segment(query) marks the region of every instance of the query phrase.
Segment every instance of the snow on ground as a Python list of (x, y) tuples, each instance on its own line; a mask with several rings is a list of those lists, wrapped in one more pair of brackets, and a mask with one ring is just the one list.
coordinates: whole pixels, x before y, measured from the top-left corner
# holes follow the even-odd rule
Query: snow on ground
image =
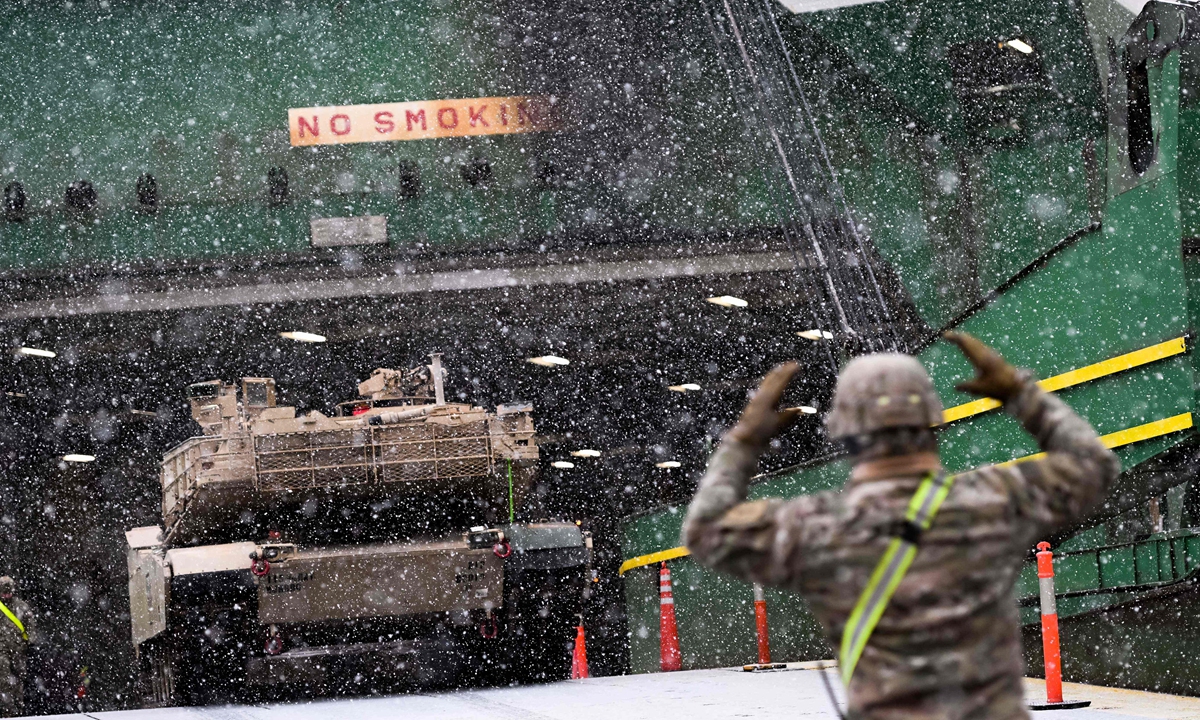
[[(91, 713), (49, 717), (106, 720), (333, 720), (340, 717), (367, 720), (570, 720), (723, 720), (748, 717), (756, 720), (837, 719), (820, 678), (810, 666), (794, 665), (787, 670), (749, 673), (736, 669), (701, 670), (676, 673), (609, 677), (531, 686), (252, 706), (223, 706)], [(1171, 718), (1175, 720), (1200, 720), (1200, 699), (1068, 684), (1064, 692), (1068, 699), (1093, 699), (1093, 708), (1033, 714), (1036, 720), (1121, 720)], [(1040, 692), (1040, 681), (1030, 680), (1028, 687), (1031, 697)], [(833, 671), (829, 671), (831, 684), (838, 685)]]

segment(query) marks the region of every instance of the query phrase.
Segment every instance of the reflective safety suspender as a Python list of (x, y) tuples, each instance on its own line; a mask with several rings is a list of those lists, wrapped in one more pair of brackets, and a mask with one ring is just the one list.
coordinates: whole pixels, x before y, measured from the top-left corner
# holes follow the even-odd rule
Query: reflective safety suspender
[(11, 610), (0, 601), (0, 610), (16, 627), (20, 632), (24, 640), (28, 641), (29, 637), (23, 624)]
[(839, 655), (841, 678), (847, 687), (868, 641), (898, 586), (915, 558), (922, 533), (929, 528), (954, 481), (954, 477), (941, 470), (926, 475), (909, 504), (904, 522), (875, 568), (852, 612), (843, 633)]

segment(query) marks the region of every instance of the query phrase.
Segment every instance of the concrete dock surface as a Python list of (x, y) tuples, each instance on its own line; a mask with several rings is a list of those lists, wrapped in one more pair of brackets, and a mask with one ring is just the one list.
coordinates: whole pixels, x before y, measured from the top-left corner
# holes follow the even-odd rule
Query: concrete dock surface
[[(690, 720), (727, 720), (731, 718), (752, 718), (756, 720), (794, 720), (798, 717), (835, 720), (837, 716), (815, 667), (810, 663), (794, 663), (781, 670), (746, 672), (738, 668), (596, 678), (541, 685), (312, 701), (300, 703), (175, 708), (84, 713), (41, 717), (107, 720), (332, 720), (336, 718), (428, 720), (660, 720), (671, 718)], [(1200, 699), (1137, 691), (1065, 683), (1064, 698), (1092, 700), (1091, 708), (1034, 713), (1035, 720), (1126, 720), (1143, 719), (1200, 720)], [(1027, 697), (1044, 698), (1043, 681), (1028, 679)], [(837, 690), (835, 670), (828, 671), (830, 682)]]

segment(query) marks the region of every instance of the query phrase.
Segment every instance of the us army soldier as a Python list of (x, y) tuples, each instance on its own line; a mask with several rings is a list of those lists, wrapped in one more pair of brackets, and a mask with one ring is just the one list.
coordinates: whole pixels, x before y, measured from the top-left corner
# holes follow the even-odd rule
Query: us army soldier
[(32, 611), (26, 603), (15, 596), (15, 582), (10, 576), (0, 576), (0, 625), (0, 714), (6, 717), (21, 715), (24, 709), (24, 684), (26, 676), (26, 649), (31, 637), (36, 637), (35, 619)]
[[(960, 390), (1000, 400), (1046, 453), (1041, 458), (1006, 466), (992, 466), (958, 474), (930, 528), (919, 536), (915, 560), (898, 586), (862, 652), (848, 686), (849, 716), (877, 720), (1028, 718), (1022, 687), (1023, 664), (1013, 587), (1029, 548), (1061, 527), (1084, 517), (1103, 497), (1120, 470), (1118, 459), (1102, 445), (1093, 429), (1060, 400), (1037, 387), (1029, 371), (1018, 370), (981, 342), (965, 334), (947, 333), (978, 371), (975, 378), (958, 386)], [(881, 354), (856, 358), (841, 372), (827, 426), (831, 437), (844, 442), (853, 466), (846, 488), (792, 499), (746, 502), (747, 485), (769, 440), (796, 420), (797, 410), (777, 410), (782, 393), (799, 367), (793, 363), (772, 370), (712, 458), (682, 527), (684, 542), (698, 562), (754, 582), (801, 592), (836, 648), (863, 590), (893, 538), (905, 531), (902, 521), (921, 482), (940, 471), (936, 439), (930, 427), (941, 422), (942, 406), (922, 365), (908, 355)]]

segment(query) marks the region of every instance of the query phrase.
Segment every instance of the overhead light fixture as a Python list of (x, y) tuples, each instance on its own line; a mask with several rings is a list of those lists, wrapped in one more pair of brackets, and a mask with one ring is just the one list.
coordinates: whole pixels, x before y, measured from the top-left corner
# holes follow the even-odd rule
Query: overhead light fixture
[(527, 362), (537, 365), (545, 367), (565, 366), (570, 364), (570, 361), (564, 358), (553, 355), (545, 355), (543, 356), (533, 357), (527, 358)]
[(882, 0), (781, 0), (781, 4), (790, 11), (797, 14), (809, 13), (877, 2)]
[(677, 461), (663, 461), (665, 462), (660, 462), (655, 465), (658, 468), (669, 469), (681, 467), (681, 463)]
[(41, 349), (22, 346), (18, 348), (16, 352), (22, 355), (47, 358), (56, 358), (56, 353), (52, 351)]
[(701, 386), (695, 383), (683, 383), (685, 384), (667, 386), (669, 390), (676, 392), (701, 391)]
[(281, 337), (299, 342), (316, 343), (323, 343), (327, 341), (326, 337), (322, 335), (300, 331), (288, 331), (279, 333)]
[(13, 391), (5, 391), (5, 395), (9, 397), (24, 398), (28, 397), (26, 393), (17, 392)]
[(66, 454), (62, 456), (62, 460), (66, 462), (77, 463), (88, 463), (92, 462), (96, 459), (95, 456), (84, 454)]
[(1005, 44), (1014, 49), (1025, 54), (1030, 54), (1034, 52), (1034, 48), (1024, 41), (1019, 38), (1014, 38), (1007, 41)]
[(743, 308), (748, 305), (747, 301), (730, 295), (723, 295), (707, 298), (707, 302), (715, 304), (724, 307), (734, 307)]
[(797, 407), (801, 413), (806, 414), (815, 414), (819, 411), (816, 407), (803, 405)]
[(601, 452), (594, 449), (579, 449), (581, 450), (572, 451), (571, 455), (576, 457), (593, 458), (601, 456)]
[(570, 469), (575, 467), (574, 463), (567, 461), (555, 461), (551, 463), (552, 467), (560, 469)]
[(818, 341), (823, 339), (828, 340), (833, 339), (833, 334), (829, 331), (817, 329), (798, 331), (796, 334), (801, 337), (809, 340)]

